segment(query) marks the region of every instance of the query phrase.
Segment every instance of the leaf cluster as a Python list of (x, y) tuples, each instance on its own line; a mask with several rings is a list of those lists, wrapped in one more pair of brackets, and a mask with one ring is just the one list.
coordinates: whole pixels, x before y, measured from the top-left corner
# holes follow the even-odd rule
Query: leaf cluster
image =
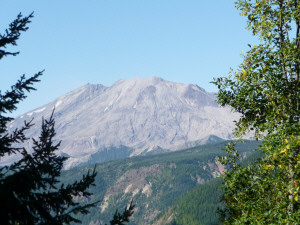
[(220, 218), (227, 224), (260, 224), (273, 223), (292, 224), (300, 220), (299, 203), (299, 184), (300, 176), (299, 172), (300, 136), (300, 119), (300, 89), (299, 74), (300, 52), (300, 38), (299, 34), (300, 28), (300, 2), (296, 0), (241, 0), (236, 2), (237, 7), (248, 20), (247, 26), (261, 41), (260, 45), (249, 46), (250, 50), (243, 55), (243, 62), (237, 71), (231, 71), (228, 77), (217, 78), (213, 83), (219, 87), (218, 101), (222, 106), (229, 105), (235, 111), (241, 113), (241, 118), (236, 123), (235, 135), (240, 138), (250, 131), (254, 132), (254, 138), (264, 140), (259, 149), (264, 152), (264, 156), (254, 164), (244, 167), (238, 164), (239, 154), (233, 145), (228, 145), (225, 150), (228, 155), (221, 158), (222, 163), (230, 167), (225, 176), (224, 186), (225, 190), (222, 200), (227, 205)]

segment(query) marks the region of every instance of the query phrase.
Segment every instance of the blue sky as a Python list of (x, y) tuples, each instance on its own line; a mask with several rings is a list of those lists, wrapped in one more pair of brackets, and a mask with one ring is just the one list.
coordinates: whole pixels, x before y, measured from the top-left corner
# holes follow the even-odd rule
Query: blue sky
[(34, 109), (48, 103), (58, 97), (87, 83), (98, 84), (109, 86), (120, 79), (129, 79), (135, 77), (145, 77), (158, 76), (171, 81), (196, 84), (204, 88), (208, 91), (217, 91), (216, 87), (209, 83), (215, 77), (226, 76), (231, 68), (236, 68), (242, 60), (240, 52), (248, 50), (247, 44), (255, 41), (250, 32), (246, 28), (246, 21), (234, 7), (234, 1), (216, 0), (124, 0), (89, 0), (85, 1), (73, 0), (28, 0), (24, 1), (10, 0), (0, 0), (0, 32), (2, 33), (21, 11), (24, 16), (34, 11), (34, 17), (28, 31), (23, 34), (18, 42), (18, 46), (10, 49), (22, 52), (16, 57), (6, 57), (0, 61), (0, 90), (4, 91), (10, 88), (23, 73), (29, 76), (40, 70), (46, 69), (41, 82), (35, 86), (38, 90), (29, 94), (27, 99), (20, 103), (17, 111), (12, 114), (16, 116)]

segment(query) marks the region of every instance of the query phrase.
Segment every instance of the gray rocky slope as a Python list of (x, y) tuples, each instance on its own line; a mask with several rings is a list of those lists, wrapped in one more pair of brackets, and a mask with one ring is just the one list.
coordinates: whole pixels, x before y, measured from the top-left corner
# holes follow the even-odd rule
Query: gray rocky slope
[[(223, 139), (232, 139), (231, 133), (234, 126), (233, 121), (238, 119), (238, 115), (231, 112), (230, 108), (221, 108), (215, 101), (215, 96), (196, 85), (170, 82), (157, 77), (150, 78), (135, 78), (128, 80), (120, 80), (109, 87), (88, 84), (64, 95), (44, 106), (18, 117), (9, 125), (9, 129), (22, 126), (24, 120), (29, 121), (33, 116), (35, 124), (27, 133), (31, 138), (39, 135), (42, 117), (48, 118), (55, 106), (56, 136), (57, 140), (63, 140), (59, 152), (68, 154), (71, 158), (67, 161), (66, 169), (88, 160), (91, 154), (109, 147), (127, 146), (133, 149), (132, 155), (137, 155), (146, 150), (150, 151), (156, 146), (167, 149), (175, 150), (188, 143), (196, 141), (205, 141), (209, 136), (214, 135)], [(8, 163), (14, 159), (8, 157), (1, 164)]]

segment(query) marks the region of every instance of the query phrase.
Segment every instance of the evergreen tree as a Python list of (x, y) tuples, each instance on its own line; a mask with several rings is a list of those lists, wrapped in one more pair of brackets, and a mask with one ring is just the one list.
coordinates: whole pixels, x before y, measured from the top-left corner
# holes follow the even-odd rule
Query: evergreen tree
[[(55, 135), (53, 112), (49, 119), (43, 119), (41, 129), (41, 133), (38, 139), (32, 139), (33, 144), (32, 151), (30, 151), (24, 147), (24, 142), (29, 140), (25, 135), (25, 131), (29, 129), (34, 125), (32, 120), (28, 122), (24, 121), (23, 127), (14, 130), (10, 134), (7, 129), (7, 124), (14, 119), (6, 115), (16, 109), (16, 104), (26, 98), (25, 92), (34, 91), (33, 84), (39, 82), (39, 78), (43, 72), (42, 70), (27, 80), (23, 74), (18, 82), (3, 94), (0, 91), (0, 158), (14, 154), (20, 155), (21, 159), (8, 166), (0, 168), (0, 224), (47, 224), (51, 225), (60, 224), (69, 224), (72, 222), (81, 222), (73, 216), (79, 213), (84, 214), (88, 213), (89, 208), (95, 206), (97, 202), (85, 204), (75, 201), (75, 197), (81, 197), (89, 200), (92, 194), (87, 189), (92, 185), (97, 174), (95, 168), (84, 175), (81, 180), (68, 185), (60, 184), (59, 179), (64, 162), (67, 158), (56, 155), (56, 150), (60, 147), (60, 142), (54, 144), (53, 139)], [(28, 29), (27, 25), (34, 14), (24, 17), (19, 14), (6, 30), (4, 34), (0, 34), (0, 59), (8, 55), (16, 56), (20, 52), (12, 52), (6, 51), (7, 46), (11, 45), (15, 45), (21, 34)], [(122, 224), (132, 215), (134, 206), (131, 203), (121, 216), (118, 212), (110, 224)]]
[[(33, 139), (33, 152), (31, 153), (21, 144), (28, 140), (24, 133), (27, 130), (33, 125), (32, 120), (28, 122), (24, 121), (24, 126), (15, 130), (11, 133), (7, 133), (7, 123), (13, 120), (4, 114), (15, 110), (17, 103), (25, 98), (25, 91), (35, 90), (32, 86), (44, 72), (42, 70), (27, 80), (24, 75), (21, 78), (10, 90), (3, 94), (0, 91), (0, 158), (14, 154), (19, 154), (22, 158), (9, 166), (2, 167), (0, 170), (0, 197), (1, 207), (0, 212), (1, 224), (60, 224), (80, 221), (71, 216), (78, 213), (88, 213), (88, 208), (94, 206), (96, 203), (82, 205), (74, 200), (74, 197), (79, 196), (87, 198), (92, 194), (86, 190), (93, 184), (96, 174), (95, 169), (83, 176), (81, 180), (72, 184), (66, 185), (63, 184), (58, 187), (60, 173), (66, 157), (57, 156), (55, 153), (61, 143), (53, 143), (53, 138), (55, 134), (53, 114), (48, 120), (43, 120), (42, 124), (40, 137), (37, 140)], [(19, 14), (16, 20), (14, 20), (4, 34), (0, 34), (0, 59), (6, 56), (11, 55), (16, 56), (20, 52), (11, 52), (5, 51), (8, 45), (15, 45), (20, 36), (20, 34), (28, 29), (27, 25), (33, 16), (31, 13), (27, 18)]]
[(244, 59), (238, 70), (230, 73), (228, 77), (217, 78), (214, 82), (219, 87), (218, 101), (222, 106), (229, 105), (237, 112), (241, 113), (241, 118), (236, 123), (235, 133), (239, 138), (252, 129), (257, 140), (262, 138), (263, 142), (260, 148), (265, 154), (257, 162), (246, 167), (239, 165), (239, 154), (235, 147), (234, 143), (229, 144), (226, 150), (228, 155), (220, 159), (229, 168), (224, 177), (224, 186), (225, 192), (222, 199), (226, 206), (221, 212), (221, 220), (228, 224), (297, 224), (300, 220), (299, 184), (300, 174), (300, 128), (299, 124), (300, 114), (300, 85), (299, 81), (300, 63), (300, 0), (240, 0), (235, 3), (242, 15), (247, 17), (249, 30), (260, 39), (260, 44), (253, 46), (243, 55)]
[(117, 209), (113, 217), (113, 218), (110, 222), (111, 225), (125, 225), (125, 223), (129, 222), (129, 218), (132, 216), (134, 211), (133, 210), (135, 205), (133, 205), (133, 201), (132, 200), (130, 204), (127, 208), (126, 206), (122, 214), (119, 213)]

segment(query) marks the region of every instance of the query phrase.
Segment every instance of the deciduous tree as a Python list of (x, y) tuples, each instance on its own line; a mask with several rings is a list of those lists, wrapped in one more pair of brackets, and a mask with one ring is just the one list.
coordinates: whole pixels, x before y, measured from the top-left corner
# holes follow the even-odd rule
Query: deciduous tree
[(222, 106), (229, 105), (235, 111), (241, 113), (241, 118), (236, 123), (235, 135), (240, 138), (249, 131), (254, 132), (255, 138), (264, 140), (260, 148), (265, 155), (254, 164), (244, 167), (239, 164), (239, 154), (233, 143), (228, 145), (226, 149), (228, 155), (220, 159), (229, 168), (224, 177), (225, 194), (221, 197), (226, 206), (221, 212), (221, 219), (227, 224), (295, 224), (300, 221), (299, 183), (300, 173), (300, 128), (299, 124), (300, 112), (300, 85), (299, 80), (300, 66), (300, 0), (240, 0), (235, 3), (242, 15), (248, 17), (247, 27), (253, 34), (259, 38), (260, 43), (253, 46), (249, 45), (250, 49), (243, 56), (243, 62), (237, 71), (231, 71), (228, 77), (217, 78), (214, 82), (219, 88), (218, 101)]

